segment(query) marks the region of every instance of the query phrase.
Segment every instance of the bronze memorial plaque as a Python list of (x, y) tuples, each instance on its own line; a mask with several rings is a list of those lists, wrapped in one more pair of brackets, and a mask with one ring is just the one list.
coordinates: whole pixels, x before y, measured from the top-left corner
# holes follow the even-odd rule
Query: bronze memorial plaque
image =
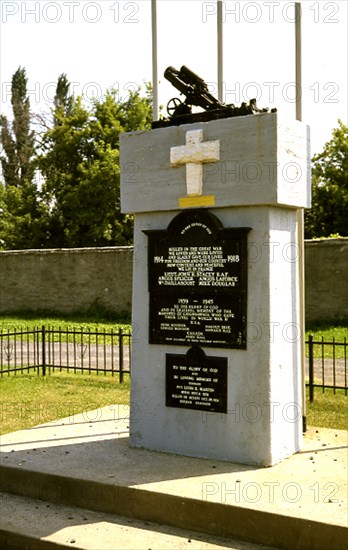
[(166, 354), (166, 406), (199, 410), (210, 412), (214, 412), (227, 413), (227, 358), (220, 357), (206, 356), (203, 350), (198, 347), (193, 347), (185, 355), (173, 354)]
[(150, 296), (149, 319), (149, 344), (168, 344), (190, 346), (195, 344), (213, 347), (246, 349), (247, 263), (247, 235), (251, 228), (225, 228), (215, 215), (205, 210), (196, 209), (182, 212), (173, 219), (166, 230), (149, 230), (143, 231), (148, 237), (148, 284)]

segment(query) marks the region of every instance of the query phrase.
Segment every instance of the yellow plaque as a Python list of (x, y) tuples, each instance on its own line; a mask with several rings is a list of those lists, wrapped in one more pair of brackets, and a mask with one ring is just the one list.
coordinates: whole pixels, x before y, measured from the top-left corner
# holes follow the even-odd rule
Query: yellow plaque
[(179, 207), (182, 208), (186, 208), (204, 206), (214, 206), (215, 204), (215, 196), (213, 195), (199, 195), (195, 196), (189, 196), (181, 198), (179, 198)]

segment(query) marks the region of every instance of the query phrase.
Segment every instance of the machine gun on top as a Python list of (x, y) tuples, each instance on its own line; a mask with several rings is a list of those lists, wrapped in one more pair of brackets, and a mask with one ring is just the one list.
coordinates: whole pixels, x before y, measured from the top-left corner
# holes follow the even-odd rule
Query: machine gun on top
[[(255, 114), (263, 112), (268, 112), (268, 108), (260, 110), (256, 104), (256, 99), (250, 100), (249, 104), (243, 102), (239, 108), (232, 104), (227, 105), (221, 102), (210, 94), (206, 82), (187, 67), (183, 65), (179, 71), (170, 66), (164, 72), (164, 77), (186, 97), (184, 101), (178, 98), (172, 98), (167, 105), (167, 112), (170, 119), (161, 119), (152, 123), (152, 128), (156, 128), (195, 122), (203, 122), (216, 119)], [(205, 111), (198, 113), (192, 113), (192, 106), (201, 107)], [(277, 109), (272, 109), (273, 113)]]

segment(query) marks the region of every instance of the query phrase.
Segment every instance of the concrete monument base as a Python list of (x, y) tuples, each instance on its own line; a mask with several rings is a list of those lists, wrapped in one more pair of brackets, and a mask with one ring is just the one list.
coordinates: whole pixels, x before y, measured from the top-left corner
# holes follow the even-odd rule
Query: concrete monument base
[[(307, 128), (299, 122), (288, 125), (279, 122), (277, 114), (262, 114), (171, 128), (126, 134), (121, 138), (122, 202), (124, 212), (135, 212), (135, 255), (133, 289), (133, 331), (130, 442), (131, 446), (192, 456), (266, 466), (271, 466), (299, 450), (302, 443), (302, 383), (301, 378), (299, 300), (299, 260), (302, 250), (298, 241), (297, 208), (309, 206)], [(150, 235), (162, 234), (184, 210), (195, 219), (195, 209), (212, 214), (221, 225), (223, 236), (229, 228), (248, 228), (246, 251), (233, 257), (225, 253), (223, 245), (199, 247), (193, 238), (186, 243), (183, 237), (202, 223), (188, 223), (179, 236), (177, 246), (171, 240), (163, 256), (156, 256), (149, 247)], [(184, 376), (174, 390), (168, 389), (168, 355), (181, 358), (193, 347), (200, 347), (207, 359), (218, 358), (227, 362), (226, 391), (222, 391), (217, 378)], [(245, 335), (239, 346), (230, 317), (239, 319), (238, 327)], [(231, 334), (216, 348), (210, 332)], [(224, 412), (216, 412), (214, 395), (221, 390)], [(194, 259), (196, 251), (207, 254), (206, 261)], [(240, 270), (234, 278), (231, 270), (239, 268), (228, 262), (239, 262)], [(237, 306), (241, 299), (247, 305), (241, 314)], [(126, 173), (131, 162), (136, 178)], [(162, 307), (153, 308), (159, 295)], [(151, 331), (153, 322), (158, 330), (154, 337)], [(211, 143), (209, 148), (198, 149), (205, 142)], [(216, 262), (216, 254), (220, 254), (221, 266)], [(191, 164), (199, 166), (199, 170), (186, 167)], [(189, 305), (181, 306), (184, 296)], [(207, 307), (202, 296), (209, 296)], [(173, 398), (168, 404), (168, 390)], [(190, 260), (183, 264), (184, 254)], [(185, 198), (185, 177), (188, 192)], [(220, 300), (229, 304), (227, 310)]]

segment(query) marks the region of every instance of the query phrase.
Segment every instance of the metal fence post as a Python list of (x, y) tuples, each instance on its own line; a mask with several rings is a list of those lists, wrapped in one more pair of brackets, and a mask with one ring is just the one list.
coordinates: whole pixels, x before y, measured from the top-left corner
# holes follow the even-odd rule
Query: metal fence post
[[(37, 373), (39, 376), (40, 374), (40, 332), (41, 332), (38, 326), (36, 326), (34, 332), (34, 354), (36, 359)], [(36, 350), (35, 348), (36, 345)]]
[(118, 332), (119, 340), (119, 383), (123, 383), (123, 333), (122, 328), (119, 328), (119, 334)]
[(314, 357), (313, 348), (313, 334), (311, 334), (310, 333), (308, 342), (309, 348), (309, 356), (308, 354), (309, 360), (309, 396), (310, 402), (314, 402), (314, 360), (313, 355)]
[(44, 377), (46, 374), (46, 333), (45, 326), (42, 326), (42, 373)]
[(345, 388), (345, 395), (347, 395), (347, 344), (346, 337), (344, 337), (344, 370)]
[(336, 360), (335, 337), (333, 337), (333, 376), (333, 391), (335, 395), (336, 393)]

